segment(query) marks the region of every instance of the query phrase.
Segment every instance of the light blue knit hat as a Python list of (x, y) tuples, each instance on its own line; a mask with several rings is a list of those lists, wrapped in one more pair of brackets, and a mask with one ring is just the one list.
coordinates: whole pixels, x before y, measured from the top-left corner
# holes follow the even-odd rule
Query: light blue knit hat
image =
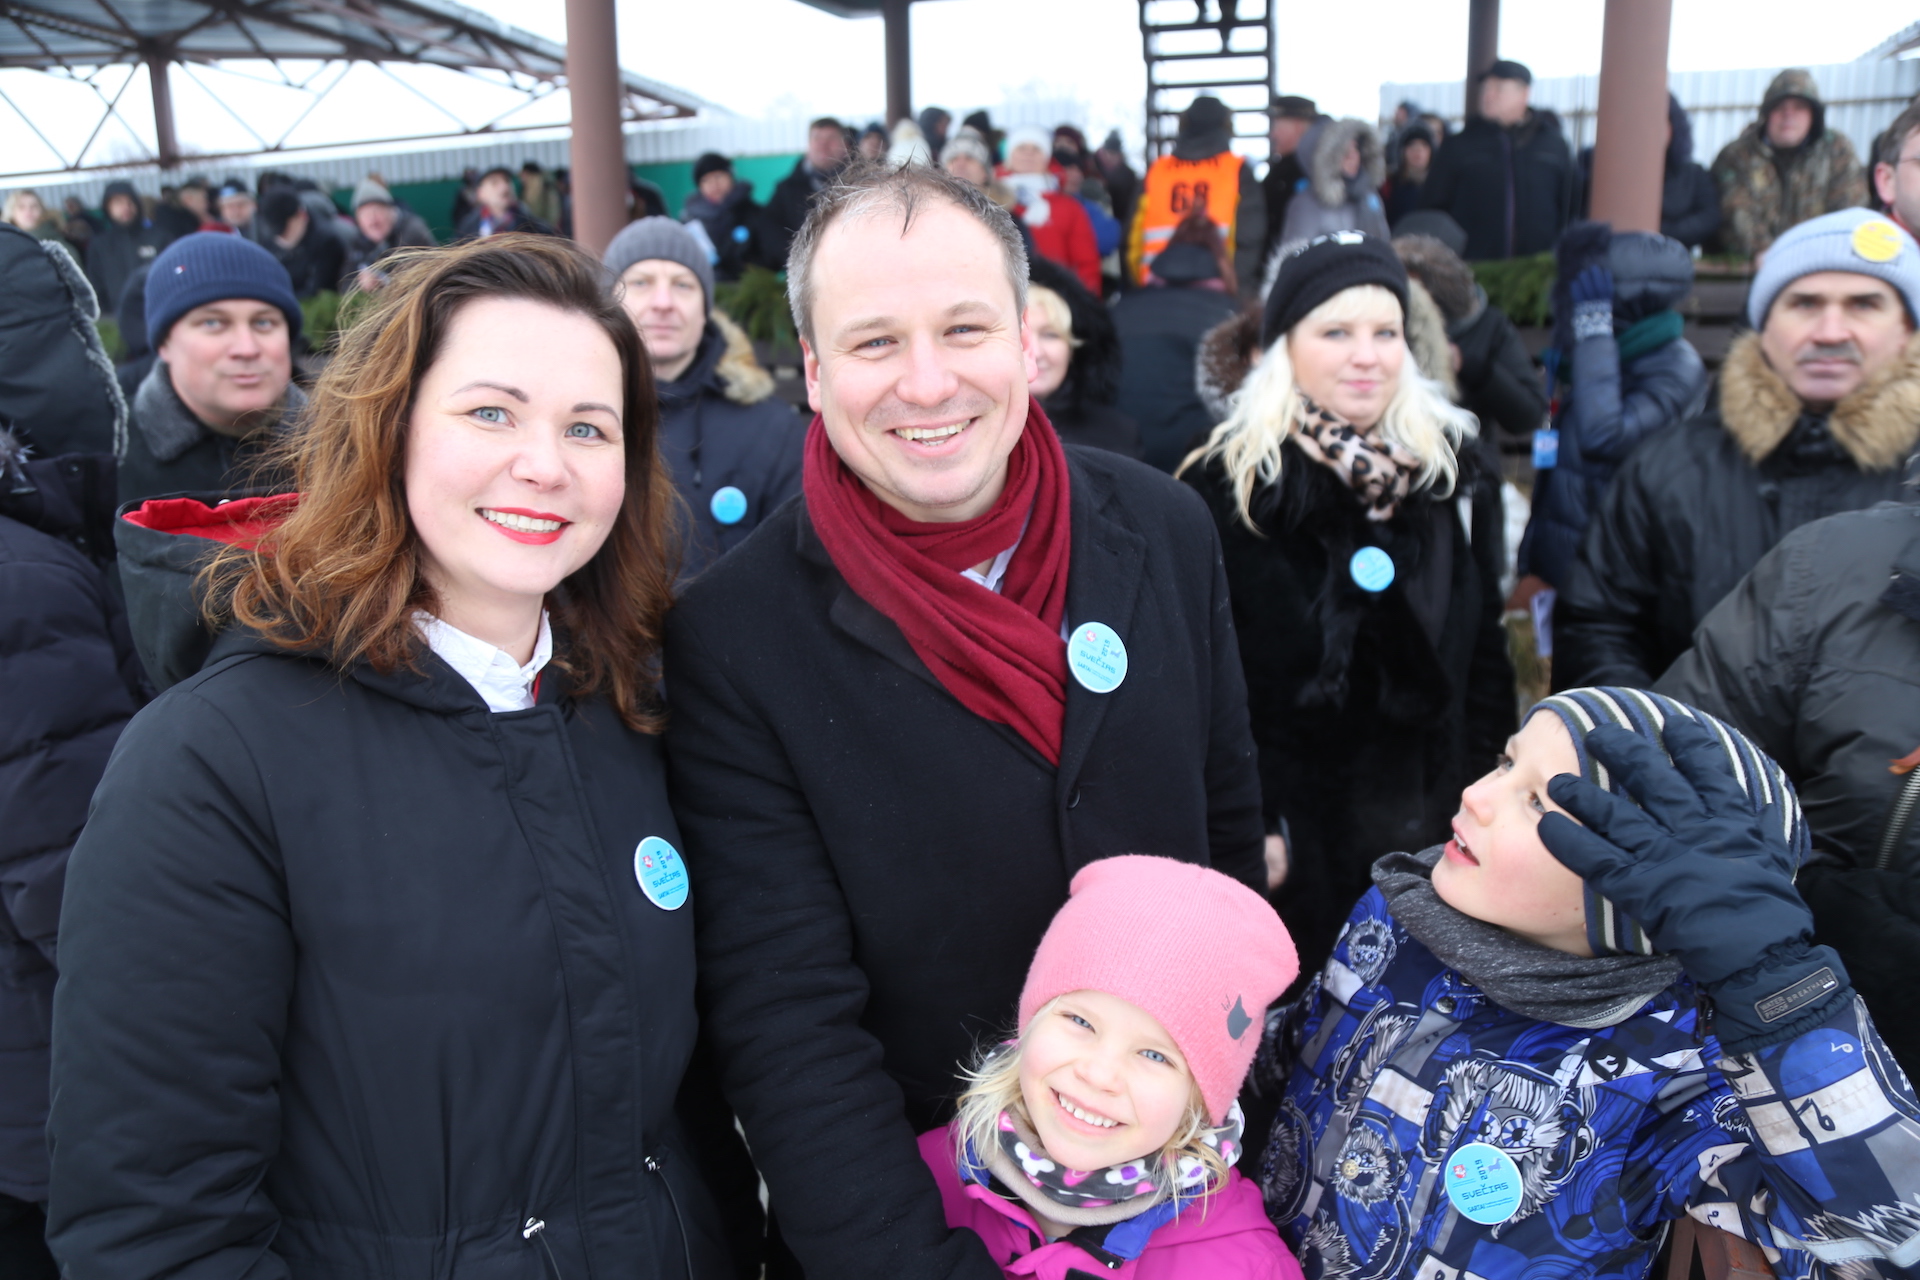
[(1796, 279), (1814, 273), (1831, 271), (1856, 273), (1884, 280), (1902, 295), (1910, 318), (1920, 322), (1920, 246), (1886, 215), (1864, 208), (1849, 208), (1807, 220), (1789, 229), (1766, 250), (1764, 260), (1750, 288), (1747, 319), (1755, 330), (1762, 329), (1771, 306), (1781, 292)]
[[(1775, 805), (1789, 864), (1781, 869), (1792, 878), (1810, 853), (1810, 835), (1793, 788), (1780, 767), (1741, 732), (1706, 713), (1655, 693), (1620, 687), (1591, 687), (1561, 692), (1537, 703), (1528, 713), (1551, 712), (1560, 718), (1571, 734), (1582, 778), (1609, 792), (1619, 792), (1619, 786), (1606, 767), (1587, 752), (1586, 733), (1601, 725), (1619, 725), (1653, 742), (1671, 759), (1664, 739), (1666, 725), (1675, 717), (1691, 718), (1711, 731), (1725, 753), (1727, 765), (1757, 814)], [(1595, 954), (1654, 954), (1654, 948), (1641, 927), (1589, 884), (1585, 886), (1587, 939)]]

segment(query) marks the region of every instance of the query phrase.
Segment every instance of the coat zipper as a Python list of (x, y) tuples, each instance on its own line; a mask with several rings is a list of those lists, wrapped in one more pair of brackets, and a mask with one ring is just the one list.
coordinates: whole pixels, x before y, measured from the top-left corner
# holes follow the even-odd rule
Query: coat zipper
[(1909, 772), (1889, 814), (1886, 827), (1881, 839), (1874, 869), (1884, 871), (1890, 869), (1895, 854), (1920, 799), (1920, 768)]

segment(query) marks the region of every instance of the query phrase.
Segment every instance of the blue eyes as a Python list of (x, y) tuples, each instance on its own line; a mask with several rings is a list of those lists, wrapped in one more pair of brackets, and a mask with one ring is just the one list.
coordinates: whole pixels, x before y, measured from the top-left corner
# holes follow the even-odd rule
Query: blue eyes
[[(573, 422), (563, 429), (563, 437), (572, 440), (597, 440), (606, 438), (603, 429), (589, 422)], [(511, 425), (507, 412), (499, 406), (483, 406), (471, 411), (470, 416), (491, 425)]]
[(600, 437), (602, 433), (599, 428), (589, 423), (577, 422), (568, 426), (564, 434), (569, 438), (578, 439), (591, 439)]
[(1152, 1050), (1141, 1050), (1141, 1055), (1151, 1061), (1164, 1064), (1170, 1063), (1170, 1059), (1160, 1052)]
[(495, 406), (486, 406), (473, 411), (473, 416), (489, 423), (503, 424), (508, 420), (505, 411)]

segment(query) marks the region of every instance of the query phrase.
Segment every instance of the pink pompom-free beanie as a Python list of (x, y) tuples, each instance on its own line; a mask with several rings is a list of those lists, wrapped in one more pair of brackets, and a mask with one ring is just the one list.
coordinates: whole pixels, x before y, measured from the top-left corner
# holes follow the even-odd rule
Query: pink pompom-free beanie
[(1056, 915), (1036, 951), (1018, 1007), (1022, 1033), (1042, 1006), (1059, 996), (1081, 990), (1099, 991), (1130, 1002), (1158, 1019), (1184, 1056), (1214, 1124), (1222, 1123), (1246, 1076), (1261, 1038), (1266, 1008), (1292, 983), (1299, 969), (1295, 947), (1283, 923), (1262, 897), (1225, 874), (1165, 857), (1127, 855), (1102, 859), (1082, 868), (1071, 883), (1069, 900)]

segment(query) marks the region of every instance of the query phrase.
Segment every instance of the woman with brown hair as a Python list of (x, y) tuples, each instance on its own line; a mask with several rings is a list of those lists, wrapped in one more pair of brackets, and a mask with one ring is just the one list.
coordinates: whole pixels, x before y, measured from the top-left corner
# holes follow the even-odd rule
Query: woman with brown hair
[(50, 1245), (70, 1276), (702, 1277), (728, 1271), (711, 1207), (672, 1109), (694, 1038), (692, 917), (656, 729), (657, 643), (674, 576), (670, 483), (657, 457), (650, 369), (630, 320), (605, 289), (598, 264), (560, 239), (508, 236), (410, 256), (322, 376), (285, 456), (297, 493), (207, 506), (187, 498), (151, 501), (123, 517), (129, 537), (172, 544), (131, 572), (136, 594), (158, 564), (208, 563), (197, 584), (219, 635), (198, 671), (143, 636), (153, 667), (184, 674), (123, 735), (70, 864), (55, 1009)]

